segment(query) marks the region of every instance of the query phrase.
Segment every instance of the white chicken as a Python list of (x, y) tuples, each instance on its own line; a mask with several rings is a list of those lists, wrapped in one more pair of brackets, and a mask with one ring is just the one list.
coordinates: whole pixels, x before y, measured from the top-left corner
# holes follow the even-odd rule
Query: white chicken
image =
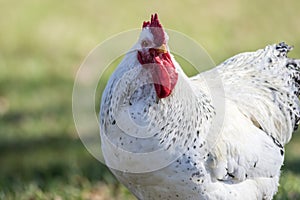
[[(247, 199), (251, 200), (260, 199), (272, 199), (277, 190), (280, 174), (280, 169), (284, 160), (284, 146), (291, 139), (292, 133), (297, 127), (300, 115), (299, 99), (300, 61), (293, 59), (287, 58), (287, 54), (292, 48), (283, 43), (268, 46), (255, 52), (244, 53), (234, 56), (210, 71), (188, 78), (170, 53), (168, 46), (168, 38), (155, 14), (149, 22), (144, 22), (143, 27), (139, 40), (127, 54), (111, 77), (103, 94), (100, 111), (100, 122), (102, 146), (105, 161), (117, 178), (140, 200), (209, 199), (227, 199), (234, 200)], [(215, 138), (208, 140), (211, 135), (211, 128), (214, 119), (222, 115), (222, 124)], [(212, 102), (213, 98), (221, 98), (224, 104), (225, 113), (219, 113)], [(223, 88), (213, 84), (206, 88), (203, 80), (213, 81), (218, 75), (223, 84)], [(225, 95), (212, 97), (209, 90), (223, 90)], [(135, 154), (141, 154), (148, 159), (134, 159)], [(159, 156), (151, 156), (151, 152), (159, 149)], [(146, 166), (144, 171), (136, 168), (142, 165)], [(167, 162), (169, 157), (175, 158)]]

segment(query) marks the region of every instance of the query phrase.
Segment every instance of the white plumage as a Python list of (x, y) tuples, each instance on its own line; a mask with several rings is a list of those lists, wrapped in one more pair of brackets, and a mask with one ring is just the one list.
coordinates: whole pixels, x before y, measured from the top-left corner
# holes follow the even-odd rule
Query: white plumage
[[(234, 56), (210, 71), (202, 73), (194, 77), (188, 78), (173, 57), (168, 61), (173, 64), (178, 75), (178, 80), (173, 72), (167, 71), (167, 79), (176, 83), (170, 94), (163, 96), (159, 92), (166, 88), (154, 87), (153, 79), (158, 74), (153, 74), (152, 68), (142, 66), (138, 53), (148, 56), (152, 59), (151, 48), (157, 48), (162, 44), (167, 46), (167, 37), (164, 32), (164, 41), (157, 45), (157, 37), (162, 36), (151, 30), (153, 27), (162, 29), (155, 14), (150, 22), (144, 23), (144, 27), (138, 42), (127, 54), (111, 77), (103, 94), (100, 116), (102, 148), (106, 162), (116, 176), (140, 200), (207, 199), (272, 199), (277, 190), (281, 167), (284, 160), (284, 145), (291, 139), (292, 133), (296, 128), (299, 120), (299, 60), (290, 59), (285, 55), (292, 49), (284, 43), (269, 46), (255, 52), (245, 53)], [(160, 148), (162, 155), (156, 158), (149, 155), (148, 165), (153, 167), (153, 163), (164, 163), (162, 159), (176, 155), (177, 159), (167, 165), (152, 171), (150, 167), (142, 173), (135, 173), (138, 166), (142, 166), (138, 159), (134, 160), (135, 153), (142, 153), (146, 154)], [(219, 96), (224, 102), (224, 113), (219, 113), (213, 104), (210, 90), (214, 90), (218, 95), (218, 90), (224, 90), (224, 96)], [(224, 119), (218, 137), (211, 139), (210, 130), (213, 120), (224, 114)], [(153, 57), (159, 64), (165, 57), (161, 54), (169, 54), (166, 49), (160, 50)], [(211, 84), (208, 89), (205, 80), (213, 84), (217, 74), (222, 81), (223, 89), (218, 85)], [(114, 148), (107, 143), (107, 139), (113, 144)], [(123, 152), (131, 152), (134, 154), (127, 154)]]

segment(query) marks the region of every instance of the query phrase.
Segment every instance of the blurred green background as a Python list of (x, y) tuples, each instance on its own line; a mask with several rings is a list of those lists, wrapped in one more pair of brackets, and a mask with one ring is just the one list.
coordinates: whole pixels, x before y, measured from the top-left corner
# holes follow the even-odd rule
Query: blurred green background
[[(89, 155), (78, 138), (73, 122), (71, 104), (73, 82), (76, 72), (86, 55), (99, 43), (114, 34), (134, 28), (139, 28), (144, 20), (148, 20), (151, 13), (158, 12), (163, 26), (186, 34), (193, 38), (205, 48), (217, 64), (229, 57), (243, 51), (255, 50), (269, 44), (285, 41), (296, 47), (290, 56), (300, 58), (300, 0), (294, 0), (252, 0), (203, 1), (191, 0), (181, 1), (177, 0), (153, 1), (142, 0), (118, 1), (89, 0), (85, 1), (58, 0), (42, 0), (10, 1), (0, 0), (0, 164), (0, 199), (93, 199), (97, 200), (116, 199), (134, 199), (126, 189), (118, 183), (103, 165)], [(300, 199), (300, 133), (295, 133), (293, 140), (286, 146), (286, 160), (283, 169), (280, 188), (276, 199)]]

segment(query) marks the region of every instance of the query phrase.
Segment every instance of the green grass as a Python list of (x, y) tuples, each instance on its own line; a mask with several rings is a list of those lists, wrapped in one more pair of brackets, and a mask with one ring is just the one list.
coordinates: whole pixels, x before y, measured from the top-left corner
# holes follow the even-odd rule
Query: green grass
[[(43, 0), (9, 1), (1, 0), (0, 5), (0, 144), (0, 199), (133, 199), (129, 192), (115, 180), (107, 168), (90, 156), (79, 140), (73, 123), (71, 103), (73, 82), (76, 72), (86, 55), (99, 43), (114, 34), (141, 26), (143, 20), (147, 20), (152, 12), (158, 12), (163, 24), (168, 28), (182, 32), (193, 38), (205, 48), (217, 64), (238, 52), (253, 50), (283, 40), (296, 47), (291, 56), (300, 57), (300, 28), (299, 24), (300, 14), (300, 0), (283, 1), (275, 0), (262, 1), (230, 0), (225, 2), (205, 0), (201, 1), (192, 0), (182, 1), (177, 0), (151, 1), (134, 0), (130, 1), (105, 1), (101, 0), (77, 1), (66, 0), (60, 1)], [(286, 163), (283, 169), (281, 183), (276, 199), (300, 199), (300, 133), (297, 133), (286, 149)]]

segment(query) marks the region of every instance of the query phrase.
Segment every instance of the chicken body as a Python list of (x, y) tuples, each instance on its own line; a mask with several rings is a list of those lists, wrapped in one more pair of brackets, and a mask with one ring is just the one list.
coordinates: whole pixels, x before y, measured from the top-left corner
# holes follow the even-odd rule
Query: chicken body
[[(140, 200), (207, 199), (250, 199), (272, 199), (277, 190), (280, 174), (280, 169), (284, 160), (284, 145), (291, 139), (292, 133), (296, 128), (299, 120), (299, 71), (300, 61), (288, 58), (286, 55), (291, 48), (283, 43), (268, 46), (255, 52), (243, 53), (233, 57), (211, 70), (190, 78), (186, 76), (179, 65), (171, 55), (172, 62), (178, 73), (178, 80), (172, 93), (167, 98), (158, 98), (157, 91), (151, 82), (151, 73), (148, 68), (142, 67), (137, 58), (136, 49), (140, 48), (145, 38), (154, 40), (150, 32), (144, 29), (139, 41), (125, 57), (109, 80), (102, 98), (100, 117), (102, 146), (103, 153), (107, 164), (118, 179)], [(134, 160), (135, 153), (141, 153), (145, 155), (161, 148), (160, 157), (149, 157), (149, 169), (138, 170), (136, 166), (143, 166), (147, 160)], [(210, 90), (223, 91), (218, 98), (222, 99), (224, 109), (221, 113), (213, 103), (213, 97)], [(216, 135), (211, 127), (215, 125), (213, 120), (219, 117), (222, 121)], [(223, 84), (221, 88), (218, 84), (211, 84), (207, 87), (206, 82), (213, 83), (218, 75)], [(161, 167), (156, 169), (150, 167), (155, 163), (161, 163)], [(173, 157), (174, 159), (164, 165), (164, 158)], [(147, 133), (155, 133), (149, 136), (143, 138)], [(133, 154), (124, 154), (125, 151)]]

